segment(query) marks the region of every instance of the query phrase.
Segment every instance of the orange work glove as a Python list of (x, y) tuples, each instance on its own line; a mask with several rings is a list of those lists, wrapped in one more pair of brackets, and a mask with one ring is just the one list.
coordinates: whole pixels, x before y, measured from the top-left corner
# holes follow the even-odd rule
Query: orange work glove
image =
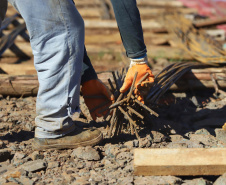
[[(131, 64), (126, 76), (125, 79), (124, 83), (120, 90), (121, 93), (124, 93), (131, 87), (135, 73), (138, 72), (137, 77), (135, 83), (136, 90), (134, 92), (137, 96), (138, 94), (138, 100), (144, 103), (143, 98), (150, 89), (152, 87), (154, 80), (154, 76), (151, 71), (147, 64), (147, 57), (143, 58), (145, 59), (131, 59)], [(145, 73), (149, 73), (149, 74), (145, 80), (140, 84), (137, 83), (147, 74)]]
[[(90, 112), (93, 119), (94, 121), (98, 117), (105, 116), (103, 115), (107, 114), (108, 110), (105, 111), (101, 113), (99, 113), (99, 111), (107, 107), (109, 107), (114, 99), (114, 97), (106, 85), (102, 83), (99, 79), (93, 79), (95, 80), (90, 80), (86, 82), (82, 85), (81, 91), (84, 98), (86, 104)], [(96, 109), (97, 106), (100, 106), (100, 107)], [(101, 106), (102, 104), (104, 106)]]

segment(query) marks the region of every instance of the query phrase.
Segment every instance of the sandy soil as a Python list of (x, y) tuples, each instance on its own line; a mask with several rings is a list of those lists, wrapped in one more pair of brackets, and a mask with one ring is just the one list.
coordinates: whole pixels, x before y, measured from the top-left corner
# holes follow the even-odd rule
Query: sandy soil
[[(226, 182), (226, 175), (222, 176), (185, 177), (165, 176), (154, 176), (142, 177), (133, 175), (133, 149), (140, 146), (143, 148), (217, 148), (226, 147), (226, 137), (221, 128), (226, 121), (225, 113), (226, 111), (226, 97), (222, 95), (214, 96), (212, 91), (199, 91), (201, 92), (175, 93), (167, 93), (161, 100), (158, 106), (155, 110), (161, 115), (158, 119), (153, 117), (152, 122), (147, 123), (139, 133), (142, 138), (140, 142), (133, 136), (126, 134), (122, 134), (114, 138), (105, 138), (103, 142), (94, 147), (81, 147), (76, 149), (60, 150), (34, 151), (31, 146), (32, 140), (34, 136), (34, 127), (35, 109), (36, 97), (19, 98), (1, 97), (0, 104), (0, 184), (103, 184), (204, 184), (221, 184)], [(105, 135), (107, 122), (97, 122), (91, 121), (88, 123), (84, 123), (83, 126), (88, 127), (98, 127)], [(85, 108), (83, 101), (81, 101), (81, 106), (84, 112)]]

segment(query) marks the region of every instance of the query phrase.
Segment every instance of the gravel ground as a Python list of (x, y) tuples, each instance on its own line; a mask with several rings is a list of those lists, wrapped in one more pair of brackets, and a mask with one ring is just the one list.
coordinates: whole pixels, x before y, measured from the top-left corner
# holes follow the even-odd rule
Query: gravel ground
[[(0, 96), (0, 184), (23, 184), (27, 185), (38, 184), (61, 184), (140, 184), (166, 184), (207, 185), (211, 184), (220, 185), (226, 184), (226, 174), (219, 176), (177, 177), (173, 176), (133, 176), (133, 150), (138, 147), (147, 148), (219, 148), (226, 147), (226, 136), (225, 131), (221, 129), (226, 121), (226, 97), (220, 94), (216, 97), (210, 90), (190, 93), (167, 93), (161, 100), (155, 111), (160, 114), (160, 118), (153, 118), (151, 123), (146, 123), (146, 126), (140, 130), (139, 134), (142, 138), (140, 142), (133, 136), (126, 134), (122, 134), (114, 138), (105, 138), (103, 142), (97, 146), (93, 147), (81, 147), (76, 149), (60, 150), (34, 151), (31, 146), (32, 140), (34, 136), (34, 127), (36, 97), (16, 98), (4, 97)], [(89, 116), (87, 121), (82, 125), (86, 127), (98, 127), (106, 136), (106, 122), (100, 121), (98, 123), (91, 121)], [(82, 100), (81, 101), (82, 111), (87, 113)]]

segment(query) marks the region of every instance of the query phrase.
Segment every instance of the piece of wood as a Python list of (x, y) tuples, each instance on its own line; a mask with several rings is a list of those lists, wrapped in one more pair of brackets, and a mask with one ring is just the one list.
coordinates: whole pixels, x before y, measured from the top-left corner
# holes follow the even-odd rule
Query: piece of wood
[(226, 172), (226, 148), (212, 148), (208, 149), (200, 148), (192, 148), (186, 149), (188, 148), (172, 149), (154, 149), (134, 149), (134, 174), (137, 175), (153, 176), (162, 175), (185, 176), (211, 175), (221, 175)]
[(4, 95), (17, 96), (30, 96), (37, 95), (39, 85), (37, 75), (33, 75), (17, 76), (4, 75), (0, 75), (0, 94)]
[[(88, 29), (118, 29), (117, 22), (114, 20), (94, 20), (96, 21), (88, 20), (84, 20), (85, 24), (85, 28)], [(142, 28), (145, 30), (149, 30), (162, 28), (163, 27), (160, 23), (155, 20), (145, 20), (143, 21), (142, 22)]]
[[(5, 72), (10, 73), (8, 74), (1, 74), (0, 77), (0, 94), (4, 95), (17, 96), (22, 96), (36, 95), (38, 90), (38, 80), (37, 75), (33, 75), (37, 73), (36, 72), (34, 68), (31, 64), (27, 65), (23, 64), (24, 65), (18, 64), (0, 64), (0, 68), (3, 68)], [(181, 91), (190, 90), (191, 88), (194, 90), (210, 88), (214, 88), (214, 84), (210, 78), (209, 74), (202, 73), (201, 76), (202, 80), (200, 80), (196, 77), (200, 77), (196, 74), (183, 78), (182, 78), (176, 82), (178, 83), (172, 85), (169, 90)], [(109, 87), (108, 79), (110, 78), (114, 82), (111, 72), (103, 72), (98, 74), (98, 78), (105, 84)], [(225, 89), (226, 87), (226, 81), (224, 80), (217, 80), (218, 84), (221, 89)], [(153, 71), (154, 75), (155, 75), (159, 72), (157, 71)], [(18, 75), (19, 73), (22, 74), (27, 74), (25, 75)], [(219, 75), (224, 73), (215, 73)], [(208, 80), (204, 78), (208, 77)], [(13, 70), (15, 69), (20, 69), (18, 70)], [(213, 68), (212, 71), (214, 70)]]
[(182, 2), (178, 1), (174, 0), (176, 1), (163, 0), (159, 1), (147, 0), (138, 0), (137, 2), (138, 6), (144, 6), (159, 7), (182, 7), (184, 6)]
[(226, 23), (226, 17), (221, 17), (223, 18), (213, 19), (209, 19), (197, 22), (194, 23), (195, 27), (199, 28), (213, 26), (217, 25), (224, 24)]

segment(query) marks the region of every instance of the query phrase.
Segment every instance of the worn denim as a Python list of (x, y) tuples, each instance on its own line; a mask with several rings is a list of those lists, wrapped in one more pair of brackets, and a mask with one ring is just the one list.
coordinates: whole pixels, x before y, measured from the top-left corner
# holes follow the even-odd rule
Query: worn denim
[(138, 11), (136, 0), (111, 0), (111, 2), (113, 6), (114, 11), (118, 26), (124, 46), (126, 50), (127, 56), (131, 58), (135, 58), (143, 56), (145, 56), (146, 52), (147, 52), (146, 47), (144, 43), (142, 25), (141, 27), (141, 22), (139, 10)]
[(35, 120), (36, 124), (35, 137), (42, 138), (53, 138), (60, 137), (72, 131), (75, 126), (71, 118), (74, 113), (80, 111), (79, 106), (80, 85), (82, 69), (82, 63), (84, 55), (84, 23), (82, 18), (71, 0), (9, 0), (10, 3), (20, 12), (26, 23), (29, 32), (32, 49), (34, 56), (34, 64), (37, 71), (39, 82), (39, 89), (37, 97), (36, 108), (37, 116)]

